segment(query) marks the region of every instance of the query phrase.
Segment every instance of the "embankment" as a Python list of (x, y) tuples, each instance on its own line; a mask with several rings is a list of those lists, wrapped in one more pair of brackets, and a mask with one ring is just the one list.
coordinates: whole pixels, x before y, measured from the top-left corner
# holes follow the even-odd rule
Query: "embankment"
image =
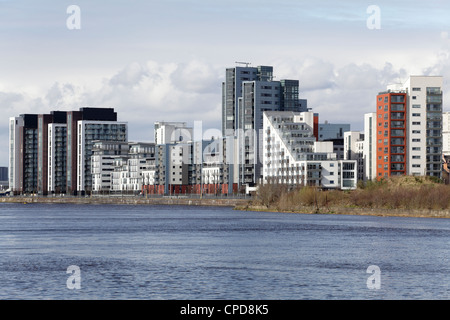
[(339, 207), (317, 208), (313, 206), (303, 206), (295, 210), (283, 210), (276, 207), (268, 207), (259, 205), (246, 204), (234, 206), (236, 210), (251, 211), (277, 212), (309, 214), (326, 214), (349, 215), (365, 215), (369, 216), (394, 217), (405, 217), (428, 218), (450, 218), (450, 210), (417, 209), (391, 209), (367, 208), (345, 207), (346, 206)]
[(224, 206), (233, 207), (246, 205), (249, 200), (248, 199), (218, 198), (192, 198), (170, 197), (153, 198), (133, 197), (2, 197), (0, 199), (0, 203), (23, 203), (27, 204), (40, 203), (48, 203), (59, 204), (63, 203), (70, 204), (96, 204), (100, 205), (102, 204), (125, 205), (184, 205), (207, 206)]

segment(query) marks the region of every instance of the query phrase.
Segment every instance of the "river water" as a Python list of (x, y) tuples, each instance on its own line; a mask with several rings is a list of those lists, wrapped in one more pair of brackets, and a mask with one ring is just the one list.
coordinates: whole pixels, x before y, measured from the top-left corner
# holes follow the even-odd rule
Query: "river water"
[[(450, 220), (436, 219), (339, 215), (312, 215), (238, 211), (221, 207), (28, 204), (0, 204), (0, 299), (109, 299), (183, 300), (216, 299), (234, 300), (373, 299), (450, 299)], [(368, 273), (369, 266), (376, 266), (378, 272)], [(72, 266), (76, 266), (79, 272), (68, 270)]]

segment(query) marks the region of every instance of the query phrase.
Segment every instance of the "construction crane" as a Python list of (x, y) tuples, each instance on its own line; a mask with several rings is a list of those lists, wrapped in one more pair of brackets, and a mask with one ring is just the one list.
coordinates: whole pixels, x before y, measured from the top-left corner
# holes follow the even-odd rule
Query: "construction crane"
[(247, 66), (245, 67), (249, 67), (250, 64), (251, 66), (251, 63), (249, 62), (239, 62), (237, 61), (234, 63), (239, 64), (243, 64)]

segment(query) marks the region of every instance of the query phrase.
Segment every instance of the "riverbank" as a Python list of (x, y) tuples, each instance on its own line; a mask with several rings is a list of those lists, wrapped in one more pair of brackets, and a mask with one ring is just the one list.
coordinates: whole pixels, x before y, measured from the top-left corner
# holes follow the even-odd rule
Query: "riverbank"
[(18, 203), (27, 205), (39, 203), (56, 204), (87, 204), (100, 205), (104, 204), (115, 205), (174, 205), (207, 206), (232, 207), (236, 210), (245, 211), (274, 212), (285, 213), (314, 214), (329, 214), (352, 215), (386, 216), (409, 217), (434, 218), (450, 218), (450, 210), (412, 209), (391, 209), (369, 208), (363, 208), (339, 206), (320, 207), (304, 205), (302, 206), (297, 206), (295, 210), (290, 210), (257, 204), (248, 199), (218, 198), (185, 198), (171, 197), (151, 198), (129, 197), (1, 197), (0, 203)]
[(287, 213), (310, 214), (326, 214), (349, 215), (382, 216), (380, 217), (404, 217), (427, 218), (450, 218), (450, 210), (415, 209), (391, 209), (369, 208), (343, 207), (339, 207), (317, 208), (313, 206), (302, 206), (295, 210), (284, 210), (274, 207), (269, 207), (258, 205), (253, 205), (250, 203), (245, 205), (237, 205), (234, 210), (248, 211), (271, 212)]
[(322, 190), (316, 187), (304, 186), (293, 189), (281, 184), (266, 184), (260, 187), (253, 201), (246, 206), (242, 207), (241, 210), (248, 210), (307, 213), (334, 214), (341, 214), (414, 217), (443, 218), (450, 218), (450, 186), (442, 183), (435, 178), (429, 177), (398, 176), (359, 184), (356, 190)]
[(158, 197), (153, 198), (135, 197), (53, 197), (37, 197), (4, 197), (0, 198), (0, 203), (15, 203), (30, 204), (37, 203), (60, 204), (64, 203), (71, 204), (89, 204), (100, 205), (104, 204), (121, 205), (183, 205), (206, 206), (223, 206), (234, 207), (246, 205), (249, 201), (248, 199), (220, 198), (196, 198), (174, 197)]

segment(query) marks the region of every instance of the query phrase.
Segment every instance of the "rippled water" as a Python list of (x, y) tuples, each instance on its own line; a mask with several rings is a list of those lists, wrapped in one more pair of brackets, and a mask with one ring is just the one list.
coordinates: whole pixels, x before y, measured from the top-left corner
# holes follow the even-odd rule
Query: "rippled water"
[[(450, 220), (436, 219), (331, 215), (309, 215), (235, 211), (230, 208), (183, 206), (145, 206), (0, 204), (0, 299), (202, 299), (268, 299), (281, 300), (316, 299), (450, 299), (450, 267), (449, 260)], [(73, 265), (80, 267), (81, 290), (67, 288), (67, 268)], [(368, 289), (367, 280), (371, 275), (365, 271), (373, 264), (380, 268), (380, 289)]]

